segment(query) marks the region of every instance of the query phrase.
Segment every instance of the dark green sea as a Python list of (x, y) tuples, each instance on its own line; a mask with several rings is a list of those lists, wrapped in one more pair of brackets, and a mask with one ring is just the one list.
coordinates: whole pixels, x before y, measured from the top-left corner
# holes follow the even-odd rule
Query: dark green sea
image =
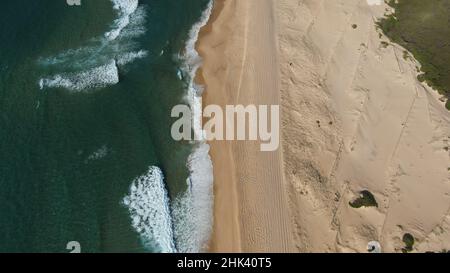
[[(193, 25), (200, 21), (210, 0), (139, 0), (138, 7), (133, 7), (134, 0), (82, 0), (80, 6), (69, 6), (65, 0), (2, 0), (0, 16), (0, 252), (70, 252), (65, 247), (70, 240), (79, 242), (82, 252), (109, 252), (198, 251), (210, 229), (210, 175), (201, 178), (203, 162), (208, 167), (207, 147), (195, 155), (201, 144), (173, 141), (169, 129), (175, 120), (169, 115), (173, 106), (182, 103), (187, 104), (186, 95), (189, 91), (191, 78), (186, 63), (186, 44), (191, 38)], [(197, 183), (206, 183), (199, 190), (194, 190)]]

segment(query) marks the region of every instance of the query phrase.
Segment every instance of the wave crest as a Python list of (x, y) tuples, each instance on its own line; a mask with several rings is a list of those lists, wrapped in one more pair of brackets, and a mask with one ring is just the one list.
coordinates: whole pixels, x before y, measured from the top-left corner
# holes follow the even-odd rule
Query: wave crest
[(54, 88), (60, 88), (60, 87), (75, 91), (81, 91), (88, 88), (98, 88), (105, 87), (109, 85), (113, 85), (119, 83), (119, 74), (117, 66), (116, 61), (112, 60), (110, 63), (85, 71), (78, 73), (68, 73), (60, 74), (47, 78), (41, 79), (39, 83), (40, 89), (44, 89), (45, 87)]
[(193, 129), (197, 139), (201, 139), (195, 145), (194, 149), (188, 159), (187, 166), (190, 172), (188, 180), (188, 191), (184, 194), (175, 200), (173, 207), (174, 231), (178, 248), (182, 252), (199, 252), (205, 250), (211, 234), (213, 215), (213, 167), (211, 159), (209, 155), (209, 146), (203, 138), (203, 130), (201, 126), (202, 112), (202, 95), (203, 87), (196, 84), (194, 80), (198, 69), (201, 65), (202, 60), (195, 47), (201, 28), (206, 25), (209, 20), (213, 6), (213, 1), (211, 0), (203, 12), (199, 21), (193, 25), (189, 33), (189, 38), (186, 44), (183, 56), (179, 56), (183, 63), (182, 68), (184, 75), (188, 75), (187, 79), (189, 82), (186, 97), (192, 112)]
[(105, 37), (109, 39), (109, 40), (113, 40), (117, 38), (120, 34), (123, 29), (130, 23), (130, 17), (136, 10), (138, 6), (138, 0), (112, 0), (113, 4), (113, 8), (118, 11), (119, 15), (119, 17), (114, 21), (113, 25), (114, 25), (113, 29), (105, 33)]
[(173, 213), (174, 229), (174, 233), (178, 250), (183, 253), (194, 253), (206, 250), (212, 229), (212, 225), (213, 215), (212, 211), (213, 193), (213, 168), (209, 153), (209, 144), (201, 143), (190, 156), (188, 160), (188, 167), (191, 172), (190, 176), (187, 180), (188, 186), (188, 190), (182, 195), (175, 199), (172, 209)]
[(127, 207), (132, 219), (132, 225), (139, 234), (144, 245), (158, 250), (165, 253), (172, 253), (176, 251), (173, 239), (172, 223), (169, 205), (169, 198), (165, 186), (163, 173), (158, 167), (152, 166), (145, 175), (137, 178), (132, 182), (129, 194), (123, 199), (122, 203)]
[[(145, 8), (139, 5), (139, 0), (111, 0), (113, 3), (113, 8), (117, 11), (118, 17), (111, 25), (111, 30), (105, 33), (103, 37), (98, 37), (90, 40), (87, 45), (77, 49), (70, 49), (51, 57), (38, 59), (38, 63), (45, 67), (57, 67), (61, 72), (55, 75), (49, 77), (45, 77), (39, 80), (39, 85), (41, 89), (46, 88), (65, 88), (74, 91), (81, 91), (87, 89), (101, 88), (119, 83), (119, 75), (118, 66), (123, 66), (139, 59), (146, 57), (148, 52), (144, 50), (138, 50), (138, 45), (132, 39), (138, 37), (145, 33), (145, 23), (146, 15)], [(114, 62), (114, 67), (110, 64)]]

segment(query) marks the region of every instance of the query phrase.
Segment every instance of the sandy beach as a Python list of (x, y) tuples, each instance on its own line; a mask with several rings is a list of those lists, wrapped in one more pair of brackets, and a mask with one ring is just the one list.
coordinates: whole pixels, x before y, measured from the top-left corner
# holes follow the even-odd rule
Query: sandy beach
[[(390, 42), (376, 27), (375, 22), (390, 8), (378, 1), (356, 0), (215, 0), (215, 6), (209, 24), (202, 29), (197, 48), (204, 61), (197, 80), (205, 85), (204, 104), (281, 105), (281, 144), (277, 152), (260, 152), (258, 141), (214, 141), (210, 143), (214, 170), (214, 191), (215, 195), (214, 228), (210, 246), (211, 252), (367, 252), (368, 241), (379, 241), (384, 252), (401, 252), (403, 235), (410, 234), (415, 238), (414, 251), (439, 251), (450, 248), (450, 174), (449, 170), (450, 112), (446, 110), (437, 92), (417, 80), (417, 62), (411, 57), (405, 57), (404, 49)], [(354, 208), (348, 204), (357, 199), (364, 190), (374, 195), (377, 206)]]
[[(258, 142), (245, 141), (239, 142), (222, 142), (216, 141), (211, 143), (211, 154), (214, 164), (215, 191), (215, 217), (214, 232), (211, 245), (211, 251), (259, 251), (273, 251), (277, 252), (292, 251), (292, 234), (289, 218), (289, 208), (283, 176), (282, 154), (280, 149), (276, 152), (261, 152)], [(198, 50), (204, 61), (201, 72), (207, 89), (204, 96), (204, 105), (217, 104), (221, 106), (242, 104), (271, 105), (280, 104), (278, 57), (277, 31), (275, 22), (273, 1), (264, 0), (262, 1), (216, 1), (216, 6), (208, 27), (202, 31)], [(256, 29), (260, 31), (250, 31)]]

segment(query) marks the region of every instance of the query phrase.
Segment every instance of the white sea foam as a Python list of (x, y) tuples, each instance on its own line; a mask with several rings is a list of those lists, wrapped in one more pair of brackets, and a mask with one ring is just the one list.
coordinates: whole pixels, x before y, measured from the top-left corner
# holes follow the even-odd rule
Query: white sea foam
[[(81, 91), (85, 89), (100, 88), (119, 83), (118, 65), (121, 66), (131, 63), (137, 59), (143, 58), (147, 56), (148, 52), (144, 50), (138, 50), (138, 44), (132, 40), (145, 33), (145, 26), (146, 12), (144, 6), (139, 6), (139, 0), (111, 0), (113, 4), (113, 8), (118, 12), (118, 18), (111, 24), (111, 30), (105, 33), (104, 36), (91, 39), (85, 46), (77, 49), (70, 49), (49, 58), (42, 58), (38, 61), (42, 66), (57, 67), (61, 72), (53, 76), (40, 79), (39, 84), (40, 89), (46, 88), (59, 87), (66, 88), (70, 90)], [(116, 60), (114, 66), (110, 64)]]
[(122, 54), (126, 54), (132, 51), (136, 51), (137, 44), (131, 39), (145, 34), (145, 26), (146, 12), (144, 6), (140, 6), (134, 13), (130, 15), (130, 19), (129, 23), (125, 28), (121, 30), (120, 35), (116, 41), (109, 40), (104, 37), (97, 37), (90, 40), (87, 45), (81, 47), (76, 49), (70, 49), (60, 53), (55, 56), (44, 58), (39, 58), (38, 63), (44, 66), (56, 66), (69, 67), (79, 69), (95, 65), (102, 62), (108, 61)]
[(119, 17), (114, 21), (113, 25), (113, 29), (105, 33), (105, 37), (109, 39), (109, 40), (113, 40), (117, 38), (120, 34), (123, 29), (130, 23), (130, 17), (136, 10), (138, 6), (139, 2), (138, 0), (112, 0), (114, 9), (117, 10)]
[(206, 25), (210, 17), (214, 1), (210, 1), (203, 13), (199, 22), (194, 24), (189, 33), (189, 38), (186, 44), (184, 55), (179, 57), (183, 63), (182, 69), (184, 74), (188, 76), (189, 83), (186, 98), (192, 110), (193, 116), (194, 132), (198, 139), (202, 139), (195, 144), (196, 146), (189, 158), (187, 164), (190, 174), (188, 181), (188, 191), (183, 195), (176, 199), (173, 205), (174, 233), (179, 252), (198, 252), (204, 250), (211, 234), (213, 214), (212, 212), (213, 204), (213, 168), (209, 153), (209, 145), (203, 140), (203, 131), (200, 124), (202, 116), (202, 90), (201, 86), (196, 85), (194, 81), (196, 73), (201, 64), (201, 58), (195, 48), (195, 46), (201, 28)]
[(130, 190), (129, 195), (124, 198), (122, 202), (128, 208), (132, 221), (132, 225), (140, 235), (144, 245), (150, 248), (155, 248), (161, 252), (168, 253), (176, 252), (176, 250), (173, 239), (172, 221), (169, 206), (169, 198), (165, 187), (163, 173), (158, 167), (152, 166), (145, 175), (137, 178), (133, 181)]
[(198, 69), (201, 66), (202, 60), (195, 47), (201, 28), (206, 25), (209, 20), (213, 6), (213, 1), (211, 0), (202, 14), (200, 21), (193, 25), (189, 33), (189, 38), (186, 44), (184, 55), (180, 57), (183, 62), (182, 71), (189, 76), (189, 84), (186, 98), (193, 112), (193, 128), (196, 135), (196, 139), (203, 139), (203, 130), (201, 125), (202, 113), (202, 97), (203, 87), (196, 84), (194, 80)]
[(144, 6), (140, 6), (129, 16), (129, 20), (128, 25), (121, 30), (118, 39), (129, 41), (129, 39), (141, 36), (141, 35), (145, 34), (146, 31), (145, 24), (147, 14), (146, 9)]
[(91, 161), (94, 161), (99, 160), (104, 158), (108, 155), (109, 151), (108, 147), (105, 145), (104, 145), (98, 149), (88, 156), (86, 160), (83, 162), (88, 163)]
[(174, 224), (174, 232), (178, 251), (185, 253), (199, 252), (206, 249), (212, 229), (212, 223), (213, 215), (212, 211), (213, 193), (213, 168), (209, 153), (209, 145), (205, 143), (200, 143), (189, 157), (187, 164), (190, 171), (190, 176), (187, 180), (188, 186), (188, 190), (181, 196), (175, 200), (172, 207)]
[(147, 56), (148, 52), (144, 50), (139, 50), (141, 51), (129, 52), (125, 53), (121, 55), (117, 58), (117, 64), (120, 65), (125, 65), (134, 61), (137, 59), (145, 58)]
[(119, 75), (117, 65), (114, 59), (107, 64), (85, 71), (78, 73), (66, 73), (60, 74), (47, 78), (40, 79), (39, 84), (41, 89), (46, 87), (51, 88), (65, 88), (74, 91), (82, 91), (86, 89), (97, 88), (105, 87), (105, 86), (117, 84), (119, 81)]

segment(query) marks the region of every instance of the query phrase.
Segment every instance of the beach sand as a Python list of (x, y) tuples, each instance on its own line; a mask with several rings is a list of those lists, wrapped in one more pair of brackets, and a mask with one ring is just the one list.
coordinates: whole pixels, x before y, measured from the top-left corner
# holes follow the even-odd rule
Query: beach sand
[[(204, 105), (249, 104), (281, 104), (281, 147), (277, 152), (269, 153), (259, 152), (259, 142), (211, 142), (211, 154), (214, 166), (215, 218), (210, 250), (216, 252), (367, 252), (367, 242), (374, 240), (379, 241), (384, 252), (399, 252), (404, 245), (402, 238), (405, 233), (411, 233), (416, 240), (414, 251), (439, 251), (450, 248), (450, 155), (448, 150), (450, 139), (450, 116), (436, 92), (416, 80), (418, 62), (404, 56), (404, 49), (390, 43), (375, 27), (375, 21), (386, 11), (387, 5), (369, 5), (367, 0), (216, 0), (213, 14), (209, 23), (201, 32), (198, 49), (204, 60), (198, 79), (205, 85)], [(375, 197), (379, 207), (353, 209), (349, 204), (363, 190), (369, 190)]]
[[(227, 142), (213, 141), (211, 145), (211, 155), (214, 164), (215, 194), (215, 220), (211, 246), (211, 251), (259, 251), (268, 251), (281, 252), (293, 250), (291, 243), (293, 239), (289, 217), (289, 210), (283, 175), (281, 150), (274, 152), (260, 152), (260, 143), (248, 141), (236, 142)], [(269, 0), (249, 1), (217, 1), (209, 26), (202, 30), (198, 50), (204, 61), (201, 72), (206, 88), (204, 96), (204, 105), (217, 104), (221, 106), (242, 104), (271, 105), (280, 104), (278, 57), (277, 31), (273, 11), (273, 2)]]

